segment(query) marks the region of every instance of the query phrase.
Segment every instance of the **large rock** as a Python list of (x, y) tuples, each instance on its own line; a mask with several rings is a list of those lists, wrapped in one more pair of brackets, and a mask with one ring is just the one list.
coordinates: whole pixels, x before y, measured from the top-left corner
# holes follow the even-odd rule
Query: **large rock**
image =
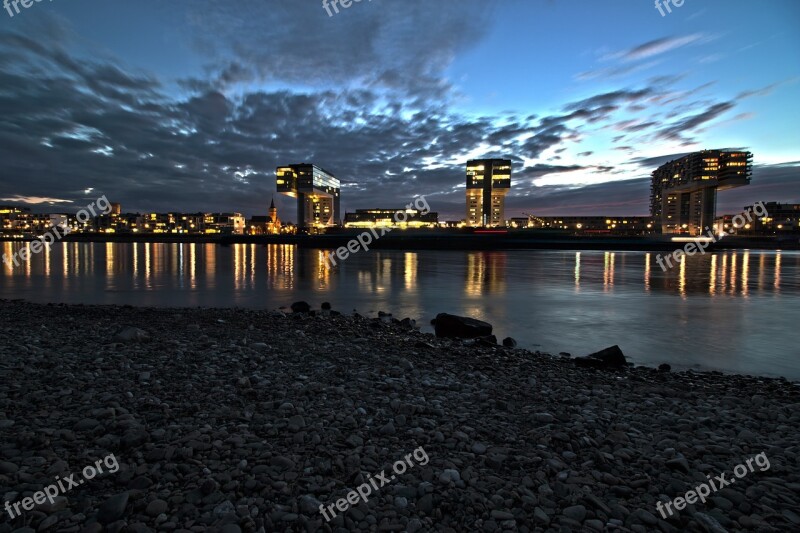
[(445, 313), (439, 313), (435, 320), (435, 333), (437, 337), (460, 338), (473, 338), (491, 336), (493, 328), (491, 324), (471, 318), (458, 316)]
[(604, 369), (619, 369), (627, 367), (627, 361), (619, 346), (616, 345), (584, 357), (574, 359), (576, 365), (580, 366)]
[(310, 305), (304, 301), (299, 301), (292, 304), (291, 308), (294, 313), (309, 313), (310, 309)]

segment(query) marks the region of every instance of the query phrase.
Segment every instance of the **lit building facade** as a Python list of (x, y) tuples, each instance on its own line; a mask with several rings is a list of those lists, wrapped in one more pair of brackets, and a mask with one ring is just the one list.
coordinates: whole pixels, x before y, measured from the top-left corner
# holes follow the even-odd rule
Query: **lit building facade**
[(651, 215), (663, 234), (682, 233), (692, 235), (700, 235), (713, 226), (716, 218), (717, 192), (750, 184), (752, 172), (752, 152), (742, 151), (704, 150), (664, 164), (652, 173), (651, 182)]
[(277, 167), (276, 172), (276, 186), (278, 192), (297, 199), (297, 228), (302, 231), (314, 231), (324, 228), (338, 225), (341, 219), (340, 210), (340, 182), (334, 175), (315, 165), (306, 163)]
[(654, 232), (655, 228), (652, 218), (647, 216), (543, 216), (541, 217), (530, 215), (526, 217), (511, 218), (510, 226), (514, 228), (529, 228), (563, 230), (568, 230), (575, 233), (591, 234), (595, 233), (621, 235), (646, 235)]
[(466, 225), (476, 227), (490, 227), (505, 226), (505, 197), (511, 186), (511, 161), (506, 159), (485, 159), (467, 161), (466, 178)]
[(208, 213), (204, 215), (203, 227), (205, 233), (212, 233), (241, 235), (245, 233), (245, 217), (239, 213)]
[[(345, 213), (344, 227), (349, 228), (390, 227), (407, 228), (432, 228), (438, 226), (438, 213), (432, 212), (423, 213), (417, 209), (402, 208), (398, 209), (361, 209), (357, 210), (353, 213)], [(398, 217), (395, 221), (395, 216), (398, 212), (405, 213), (405, 221), (400, 221), (402, 217)]]
[[(800, 204), (796, 204), (773, 202), (762, 202), (763, 208), (767, 214), (761, 217), (757, 216), (753, 217), (753, 221), (736, 230), (736, 234), (778, 235), (795, 234), (800, 233)], [(718, 217), (715, 232), (726, 231), (733, 225), (733, 215), (726, 215)], [(743, 208), (742, 213), (751, 212), (755, 213), (762, 208), (751, 205)]]

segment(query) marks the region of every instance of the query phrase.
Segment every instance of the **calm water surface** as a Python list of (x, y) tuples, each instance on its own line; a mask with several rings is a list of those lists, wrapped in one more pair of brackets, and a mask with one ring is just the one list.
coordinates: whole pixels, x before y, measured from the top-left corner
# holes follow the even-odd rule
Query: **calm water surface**
[[(729, 252), (687, 258), (671, 272), (661, 272), (653, 253), (579, 251), (407, 252), (361, 251), (329, 270), (323, 262), (323, 251), (299, 249), (289, 245), (239, 245), (224, 248), (210, 244), (110, 244), (65, 243), (17, 267), (2, 266), (0, 277), (1, 297), (50, 302), (152, 306), (185, 306), (275, 308), (303, 299), (317, 307), (326, 300), (336, 309), (371, 314), (381, 310), (417, 319), (430, 332), (429, 320), (440, 311), (468, 315), (493, 323), (498, 337), (513, 336), (526, 348), (583, 355), (616, 343), (637, 364), (656, 365), (667, 361), (676, 369), (695, 368), (800, 379), (800, 350), (796, 330), (800, 316), (800, 252), (747, 251)], [(24, 245), (17, 243), (0, 243), (0, 250), (9, 255)]]

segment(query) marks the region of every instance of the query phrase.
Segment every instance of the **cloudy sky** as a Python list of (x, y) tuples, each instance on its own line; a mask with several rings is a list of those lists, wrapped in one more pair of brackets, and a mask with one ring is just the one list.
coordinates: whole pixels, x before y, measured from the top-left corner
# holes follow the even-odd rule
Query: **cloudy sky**
[(464, 218), (464, 164), (469, 157), (507, 157), (514, 161), (513, 188), (507, 200), (507, 214), (648, 214), (649, 173), (662, 162), (702, 148), (748, 148), (756, 154), (752, 185), (720, 194), (719, 209), (728, 213), (759, 200), (800, 202), (800, 1), (690, 0), (663, 16), (648, 0), (364, 0), (330, 17), (319, 0), (55, 0), (0, 13), (0, 204), (25, 204), (37, 211), (74, 211), (103, 194), (127, 211), (239, 211), (248, 215), (264, 214), (273, 194), (285, 220), (293, 218), (291, 200), (275, 195), (275, 166), (310, 161), (327, 168), (343, 181), (343, 209), (401, 206), (422, 193), (445, 219)]

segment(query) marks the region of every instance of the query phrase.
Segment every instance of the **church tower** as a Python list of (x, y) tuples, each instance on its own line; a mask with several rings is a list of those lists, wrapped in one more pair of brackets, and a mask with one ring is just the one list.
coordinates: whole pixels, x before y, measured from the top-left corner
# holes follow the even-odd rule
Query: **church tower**
[(269, 219), (267, 225), (267, 229), (269, 234), (277, 234), (280, 232), (281, 224), (277, 214), (277, 209), (274, 203), (274, 197), (272, 199), (269, 210)]

